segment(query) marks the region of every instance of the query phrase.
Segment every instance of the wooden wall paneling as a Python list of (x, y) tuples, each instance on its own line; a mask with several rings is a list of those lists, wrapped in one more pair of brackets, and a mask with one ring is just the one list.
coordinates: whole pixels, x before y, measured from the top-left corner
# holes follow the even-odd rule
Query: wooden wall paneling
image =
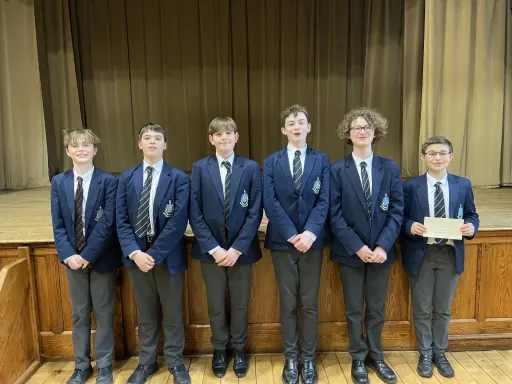
[(460, 277), (453, 302), (452, 307), (452, 322), (458, 322), (477, 321), (477, 312), (476, 303), (479, 274), (478, 264), (479, 260), (479, 253), (480, 245), (470, 244), (465, 247), (465, 267), (464, 271)]
[(28, 369), (39, 359), (39, 353), (38, 346), (34, 339), (33, 320), (30, 313), (32, 302), (30, 298), (30, 277), (28, 269), (28, 262), (26, 258), (17, 260), (6, 266), (0, 272), (0, 324), (2, 324), (0, 331), (0, 382), (5, 383), (13, 382)]

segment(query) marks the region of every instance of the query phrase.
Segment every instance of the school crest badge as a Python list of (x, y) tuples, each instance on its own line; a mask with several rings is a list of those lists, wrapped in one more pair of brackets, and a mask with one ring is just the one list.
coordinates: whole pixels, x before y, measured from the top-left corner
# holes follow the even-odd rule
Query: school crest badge
[(243, 208), (244, 208), (248, 207), (249, 201), (249, 197), (246, 191), (244, 189), (244, 192), (241, 197), (240, 204)]
[(163, 213), (166, 218), (170, 218), (173, 216), (174, 210), (174, 206), (171, 200), (169, 200), (169, 202), (166, 206), (163, 212)]
[(461, 203), (458, 210), (457, 217), (459, 219), (463, 219), (463, 208)]
[(320, 191), (321, 186), (321, 182), (318, 176), (317, 179), (315, 181), (312, 189), (314, 193), (318, 195)]
[(386, 192), (383, 198), (380, 207), (383, 211), (388, 211), (389, 207), (389, 198), (387, 194)]
[(100, 221), (98, 220), (102, 217), (104, 213), (104, 209), (100, 206), (97, 212), (96, 216), (95, 221)]

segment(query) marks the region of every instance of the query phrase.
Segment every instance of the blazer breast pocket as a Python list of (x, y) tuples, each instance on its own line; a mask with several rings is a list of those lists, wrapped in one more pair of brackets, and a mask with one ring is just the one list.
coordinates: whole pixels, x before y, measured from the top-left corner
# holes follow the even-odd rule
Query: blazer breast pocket
[(379, 191), (379, 193), (377, 203), (379, 207), (379, 210), (386, 212), (389, 210), (390, 204), (390, 191)]

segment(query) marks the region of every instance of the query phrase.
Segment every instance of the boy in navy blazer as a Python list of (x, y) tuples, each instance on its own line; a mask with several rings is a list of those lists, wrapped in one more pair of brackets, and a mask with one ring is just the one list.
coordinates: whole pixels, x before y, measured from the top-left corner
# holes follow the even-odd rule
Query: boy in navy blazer
[[(331, 260), (340, 263), (340, 276), (343, 288), (345, 309), (349, 339), (349, 352), (352, 358), (351, 376), (354, 383), (359, 384), (368, 383), (367, 367), (374, 369), (381, 380), (387, 383), (396, 383), (397, 377), (386, 363), (380, 346), (382, 329), (384, 324), (385, 308), (389, 277), (390, 266), (396, 259), (395, 241), (400, 232), (403, 212), (403, 193), (399, 167), (396, 162), (374, 155), (372, 151), (372, 145), (382, 140), (387, 132), (387, 120), (375, 110), (366, 108), (358, 108), (349, 112), (340, 124), (337, 131), (340, 138), (353, 146), (353, 153), (331, 165), (331, 194), (330, 223), (332, 239)], [(367, 341), (363, 337), (363, 317), (366, 328)], [(364, 313), (364, 302), (367, 308)]]
[(234, 153), (234, 148), (239, 136), (235, 121), (229, 117), (217, 117), (210, 123), (208, 131), (209, 140), (216, 150), (216, 155), (204, 158), (193, 164), (191, 182), (190, 223), (194, 233), (194, 243), (192, 249), (192, 257), (201, 261), (202, 274), (206, 287), (210, 324), (212, 333), (211, 340), (214, 350), (212, 362), (212, 370), (216, 377), (224, 377), (228, 364), (226, 349), (230, 339), (225, 307), (226, 290), (229, 286), (231, 306), (231, 344), (234, 350), (234, 358), (233, 369), (236, 376), (240, 378), (246, 375), (248, 368), (248, 361), (244, 352), (248, 322), (248, 306), (253, 263), (262, 258), (257, 233), (262, 217), (261, 182), (259, 165), (254, 161), (238, 156)]
[(75, 369), (67, 384), (83, 384), (92, 373), (90, 351), (91, 325), (91, 305), (93, 306), (96, 320), (95, 352), (94, 356), (98, 367), (97, 384), (112, 384), (112, 353), (114, 345), (113, 317), (116, 292), (117, 270), (121, 263), (121, 252), (115, 230), (115, 199), (118, 181), (115, 177), (94, 167), (92, 163), (101, 139), (87, 128), (64, 132), (64, 143), (66, 154), (73, 160), (73, 169), (52, 177), (51, 185), (51, 210), (55, 244), (60, 261), (65, 264), (72, 307), (73, 339)]
[(139, 130), (139, 147), (145, 156), (142, 164), (124, 171), (120, 177), (117, 195), (117, 229), (123, 253), (123, 261), (128, 270), (135, 296), (138, 315), (138, 330), (140, 346), (139, 364), (127, 382), (131, 384), (141, 384), (158, 369), (157, 359), (157, 348), (160, 332), (160, 326), (158, 310), (160, 303), (162, 308), (162, 324), (164, 332), (164, 357), (175, 383), (181, 384), (190, 383), (190, 376), (183, 362), (183, 352), (185, 340), (182, 312), (182, 300), (184, 284), (184, 274), (187, 267), (187, 259), (184, 236), (188, 220), (188, 209), (190, 186), (189, 178), (184, 172), (168, 165), (163, 159), (163, 153), (167, 146), (165, 130), (157, 124), (147, 123)]
[(269, 220), (264, 247), (271, 250), (280, 297), (280, 312), (282, 339), (284, 348), (285, 361), (282, 376), (283, 384), (299, 383), (299, 359), (297, 305), (300, 301), (300, 341), (301, 349), (300, 374), (302, 383), (309, 384), (317, 383), (318, 377), (314, 362), (316, 351), (318, 328), (318, 293), (320, 281), (323, 247), (330, 241), (326, 221), (329, 205), (329, 160), (327, 155), (309, 148), (306, 144), (307, 135), (311, 129), (307, 110), (299, 105), (294, 105), (281, 112), (282, 133), (288, 140), (287, 147), (267, 157), (264, 162), (264, 209)]
[[(476, 211), (471, 184), (468, 179), (450, 174), (446, 170), (454, 156), (452, 143), (444, 137), (435, 136), (430, 138), (422, 145), (421, 156), (428, 170), (425, 174), (410, 179), (404, 182), (405, 208), (401, 236), (402, 263), (409, 276), (411, 292), (414, 324), (418, 349), (420, 354), (417, 371), (420, 376), (432, 377), (434, 364), (442, 376), (453, 377), (454, 371), (445, 355), (448, 342), (448, 328), (451, 315), (451, 305), (459, 278), (464, 269), (464, 239), (472, 239), (479, 228), (479, 217)], [(429, 237), (423, 220), (426, 216), (454, 219), (462, 219), (464, 223), (460, 229), (463, 240), (457, 240)]]

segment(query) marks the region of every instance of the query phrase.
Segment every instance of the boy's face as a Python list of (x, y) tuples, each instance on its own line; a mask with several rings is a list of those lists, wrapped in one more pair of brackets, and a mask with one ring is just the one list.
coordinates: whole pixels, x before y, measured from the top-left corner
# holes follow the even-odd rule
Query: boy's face
[(97, 150), (92, 143), (87, 142), (84, 140), (78, 140), (74, 142), (69, 142), (66, 151), (67, 155), (70, 157), (74, 164), (79, 165), (92, 164), (93, 158), (96, 154)]
[(453, 158), (455, 154), (450, 153), (450, 149), (448, 145), (444, 144), (431, 144), (426, 148), (425, 153), (421, 155), (422, 158), (428, 169), (435, 172), (445, 171)]
[[(350, 139), (355, 147), (364, 147), (371, 146), (374, 138), (374, 131), (366, 120), (365, 118), (359, 116), (351, 122), (350, 127)], [(359, 132), (356, 131), (359, 130)]]
[(139, 147), (143, 152), (145, 158), (156, 160), (160, 160), (163, 156), (163, 151), (167, 148), (167, 144), (165, 141), (163, 133), (147, 130), (142, 136), (139, 142)]
[(296, 146), (306, 141), (307, 134), (311, 131), (311, 124), (309, 124), (306, 116), (303, 112), (299, 112), (296, 116), (293, 113), (286, 117), (284, 126), (281, 129), (282, 134), (287, 136), (289, 143)]
[(209, 140), (212, 145), (216, 147), (216, 152), (220, 154), (226, 154), (230, 155), (234, 150), (235, 144), (237, 143), (239, 136), (238, 132), (224, 130), (216, 132), (212, 135), (209, 135)]

